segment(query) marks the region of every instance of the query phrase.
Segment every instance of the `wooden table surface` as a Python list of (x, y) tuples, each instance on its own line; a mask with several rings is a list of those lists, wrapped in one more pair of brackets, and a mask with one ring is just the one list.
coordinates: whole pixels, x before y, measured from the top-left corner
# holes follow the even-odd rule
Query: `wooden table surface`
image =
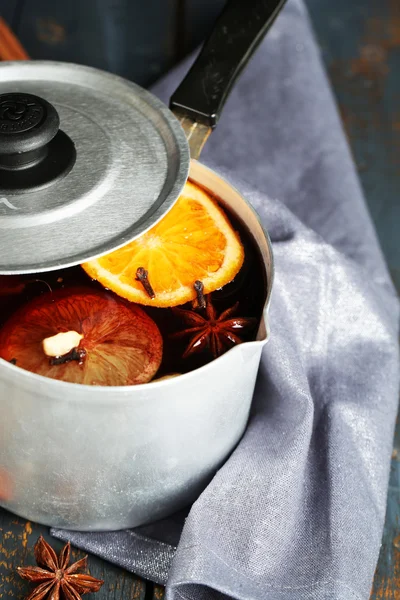
[[(400, 0), (328, 0), (307, 0), (317, 35), (338, 102), (346, 130), (365, 191), (368, 204), (395, 282), (400, 292), (400, 238), (398, 231), (400, 220), (400, 66)], [(373, 600), (400, 600), (400, 428), (399, 424), (395, 439), (388, 496), (387, 515), (381, 551), (371, 596)], [(24, 598), (29, 586), (14, 575), (15, 566), (32, 563), (32, 548), (39, 534), (43, 534), (58, 550), (62, 544), (49, 537), (47, 528), (31, 523), (0, 510), (0, 599), (12, 598), (16, 600)], [(95, 596), (98, 600), (113, 599), (161, 600), (164, 596), (162, 588), (149, 583), (96, 557), (90, 556), (90, 570), (93, 575), (106, 581), (101, 591)], [(0, 0), (0, 15), (5, 8), (11, 18), (11, 11), (22, 5), (45, 11), (46, 0), (34, 3)], [(33, 35), (21, 16), (13, 14), (13, 19), (27, 29), (22, 39), (31, 56), (35, 56)], [(53, 38), (46, 29), (41, 34), (40, 43), (57, 45), (57, 30), (52, 27)], [(188, 2), (191, 8), (186, 13), (186, 18), (198, 19), (200, 2)], [(79, 557), (84, 554), (76, 550), (74, 556)], [(47, 11), (47, 26), (52, 25)], [(62, 5), (51, 0), (51, 6)]]

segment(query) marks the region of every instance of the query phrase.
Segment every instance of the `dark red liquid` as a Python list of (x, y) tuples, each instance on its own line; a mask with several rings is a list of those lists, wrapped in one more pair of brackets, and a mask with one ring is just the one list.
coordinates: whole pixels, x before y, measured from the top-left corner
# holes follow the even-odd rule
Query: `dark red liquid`
[[(236, 218), (229, 214), (230, 221), (239, 234), (245, 249), (245, 260), (241, 270), (232, 282), (211, 294), (211, 299), (218, 315), (239, 301), (239, 306), (236, 317), (254, 318), (254, 324), (246, 333), (240, 335), (242, 342), (255, 340), (265, 301), (267, 287), (265, 271), (258, 248), (244, 226)], [(102, 285), (90, 279), (81, 266), (34, 275), (16, 276), (0, 276), (0, 329), (14, 313), (39, 295), (48, 294), (57, 290), (81, 287), (93, 290), (104, 290)], [(181, 319), (169, 308), (140, 307), (153, 319), (159, 328), (163, 338), (163, 359), (156, 378), (173, 373), (184, 373), (205, 365), (214, 358), (211, 349), (207, 346), (200, 352), (183, 359), (182, 356), (190, 340), (190, 335), (178, 340), (172, 340), (170, 335), (187, 328)], [(191, 309), (193, 304), (189, 303), (178, 308)], [(15, 362), (18, 366), (18, 356)]]

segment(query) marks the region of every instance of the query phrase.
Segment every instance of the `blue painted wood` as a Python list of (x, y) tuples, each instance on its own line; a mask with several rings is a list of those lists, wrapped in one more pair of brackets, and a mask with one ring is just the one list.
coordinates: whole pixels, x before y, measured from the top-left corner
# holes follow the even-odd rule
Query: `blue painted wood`
[(10, 26), (15, 27), (15, 20), (18, 14), (18, 7), (21, 7), (22, 0), (0, 0), (0, 15)]
[(400, 222), (400, 204), (399, 200), (400, 182), (400, 81), (398, 75), (400, 67), (400, 2), (395, 0), (336, 0), (334, 7), (329, 0), (307, 0), (321, 46), (323, 57), (327, 65), (364, 188), (369, 208), (394, 280), (400, 291), (400, 246), (398, 230)]
[(105, 69), (133, 80), (143, 85), (147, 85), (156, 79), (171, 65), (175, 58), (177, 0), (148, 0), (141, 2), (126, 0), (69, 0), (65, 3), (52, 0), (25, 0), (18, 18), (18, 25), (16, 32), (32, 58), (59, 60), (86, 64)]
[(88, 64), (114, 72), (146, 86), (153, 82), (174, 63), (197, 46), (209, 32), (225, 0), (148, 0), (144, 2), (128, 0), (69, 0), (66, 4), (52, 0), (0, 0), (0, 13), (13, 27), (32, 58), (59, 60)]
[[(43, 535), (57, 552), (62, 548), (63, 544), (49, 535), (48, 528), (26, 521), (11, 514), (4, 510), (0, 509), (0, 599), (6, 599), (23, 600), (34, 587), (16, 575), (16, 567), (24, 565), (35, 565), (33, 548), (39, 536)], [(89, 567), (91, 575), (99, 579), (103, 579), (105, 583), (99, 592), (91, 596), (97, 600), (104, 600), (112, 598), (116, 600), (152, 600), (152, 585), (146, 586), (144, 581), (124, 570), (120, 569), (92, 555), (89, 559)], [(72, 553), (72, 561), (78, 560), (83, 557), (86, 553), (74, 549)]]
[[(400, 178), (400, 54), (400, 2), (395, 0), (337, 0), (333, 5), (331, 0), (307, 0), (308, 5), (321, 47), (323, 57), (328, 69), (365, 192), (368, 205), (395, 284), (400, 293)], [(400, 600), (400, 423), (397, 423), (388, 496), (386, 520), (380, 556), (376, 571), (371, 600)]]
[(387, 512), (380, 556), (376, 571), (374, 585), (371, 600), (398, 600), (400, 597), (400, 527), (399, 523), (400, 513), (400, 426), (397, 424), (395, 439), (391, 469), (390, 482), (388, 493)]

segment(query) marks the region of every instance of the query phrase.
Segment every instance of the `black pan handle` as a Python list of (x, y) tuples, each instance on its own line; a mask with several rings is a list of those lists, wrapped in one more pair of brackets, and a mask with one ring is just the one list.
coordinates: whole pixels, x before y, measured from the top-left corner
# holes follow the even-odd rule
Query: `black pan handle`
[(218, 18), (211, 34), (205, 43), (197, 59), (185, 78), (171, 98), (170, 103), (170, 109), (181, 116), (185, 116), (208, 127), (215, 128), (226, 100), (235, 81), (281, 10), (286, 0), (229, 0)]

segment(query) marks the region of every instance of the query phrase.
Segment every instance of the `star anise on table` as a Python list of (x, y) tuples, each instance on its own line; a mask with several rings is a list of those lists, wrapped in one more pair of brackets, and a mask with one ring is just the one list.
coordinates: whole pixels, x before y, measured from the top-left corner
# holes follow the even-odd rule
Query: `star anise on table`
[(206, 295), (206, 307), (203, 311), (177, 308), (172, 309), (175, 315), (180, 318), (187, 327), (181, 331), (172, 334), (171, 339), (180, 339), (186, 336), (192, 336), (183, 355), (183, 359), (208, 347), (208, 348), (215, 359), (233, 346), (239, 344), (243, 341), (240, 336), (247, 332), (256, 325), (257, 319), (235, 316), (239, 308), (239, 302), (230, 308), (226, 309), (218, 316), (211, 299), (211, 295)]
[(84, 573), (76, 573), (87, 566), (87, 556), (69, 566), (70, 556), (70, 543), (68, 542), (61, 551), (58, 557), (52, 547), (40, 536), (34, 547), (34, 554), (38, 567), (18, 567), (17, 572), (24, 579), (39, 584), (25, 600), (81, 600), (81, 596), (87, 593), (96, 592), (100, 589), (104, 582)]

